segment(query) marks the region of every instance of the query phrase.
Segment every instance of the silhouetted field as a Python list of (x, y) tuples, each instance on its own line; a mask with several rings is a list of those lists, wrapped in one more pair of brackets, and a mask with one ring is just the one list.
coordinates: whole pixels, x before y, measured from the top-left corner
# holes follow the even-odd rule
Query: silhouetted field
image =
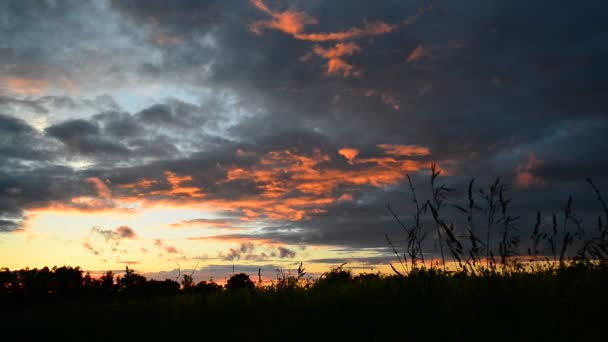
[[(546, 266), (533, 272), (528, 271), (488, 272), (473, 274), (461, 272), (446, 272), (438, 268), (418, 269), (403, 276), (395, 275), (362, 274), (353, 277), (350, 272), (339, 268), (332, 269), (316, 281), (304, 281), (302, 268), (299, 276), (286, 277), (269, 286), (256, 286), (244, 273), (233, 276), (225, 287), (205, 282), (183, 286), (172, 280), (163, 282), (149, 281), (132, 271), (111, 283), (108, 279), (94, 280), (84, 277), (78, 268), (3, 272), (1, 319), (6, 335), (25, 338), (43, 337), (94, 340), (135, 340), (167, 338), (194, 338), (204, 340), (214, 338), (265, 340), (323, 340), (327, 339), (384, 340), (412, 340), (446, 338), (462, 340), (526, 340), (570, 337), (579, 339), (603, 332), (608, 302), (608, 263), (574, 262), (563, 266)], [(21, 277), (16, 283), (5, 282), (8, 275), (39, 277), (37, 282), (25, 283)]]

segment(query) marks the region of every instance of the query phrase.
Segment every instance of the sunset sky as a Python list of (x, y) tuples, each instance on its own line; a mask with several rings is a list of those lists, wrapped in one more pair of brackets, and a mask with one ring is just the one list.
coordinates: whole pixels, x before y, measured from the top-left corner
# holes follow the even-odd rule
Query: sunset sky
[[(600, 208), (585, 176), (608, 192), (608, 63), (607, 5), (602, 1), (401, 1), (317, 0), (33, 1), (0, 1), (0, 267), (16, 268), (73, 265), (93, 272), (131, 268), (156, 278), (174, 277), (177, 269), (196, 269), (198, 279), (222, 279), (233, 270), (254, 274), (261, 267), (265, 277), (273, 278), (277, 268), (294, 269), (302, 261), (312, 275), (343, 263), (353, 271), (386, 271), (394, 256), (386, 244), (386, 233), (402, 248), (403, 232), (387, 210), (388, 203), (410, 224), (412, 205), (405, 174), (410, 174), (422, 201), (429, 196), (429, 164), (436, 161), (443, 173), (439, 181), (456, 188), (449, 201), (466, 203), (466, 186), (473, 176), (481, 187), (499, 177), (512, 188), (513, 210), (522, 216), (520, 231), (525, 239), (537, 209), (548, 219), (572, 196), (579, 216), (592, 225)], [(437, 255), (436, 245), (429, 240), (429, 254)]]

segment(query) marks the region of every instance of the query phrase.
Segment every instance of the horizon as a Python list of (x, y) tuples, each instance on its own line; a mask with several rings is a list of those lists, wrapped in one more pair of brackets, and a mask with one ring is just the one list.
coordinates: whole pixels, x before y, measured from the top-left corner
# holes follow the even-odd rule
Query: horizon
[[(603, 14), (608, 5), (596, 0), (584, 3), (529, 1), (518, 3), (491, 0), (483, 3), (442, 1), (280, 1), (272, 0), (184, 2), (99, 0), (98, 1), (7, 1), (0, 4), (0, 165), (0, 266), (10, 269), (73, 266), (95, 273), (128, 268), (154, 279), (175, 278), (177, 271), (194, 270), (195, 280), (222, 279), (234, 271), (273, 279), (277, 269), (294, 270), (302, 262), (311, 276), (341, 264), (354, 272), (389, 273), (397, 259), (386, 238), (387, 234), (400, 253), (405, 251), (406, 239), (388, 204), (409, 227), (415, 212), (408, 176), (421, 203), (432, 201), (431, 166), (435, 162), (441, 173), (436, 181), (455, 190), (448, 194), (441, 213), (462, 234), (469, 228), (466, 216), (451, 204), (466, 207), (468, 183), (475, 178), (475, 193), (500, 178), (511, 199), (510, 214), (522, 217), (515, 224), (522, 241), (517, 251), (524, 260), (537, 213), (541, 212), (540, 229), (550, 229), (554, 214), (562, 215), (571, 197), (573, 212), (587, 231), (593, 231), (604, 211), (586, 177), (605, 195), (608, 191), (607, 116), (608, 103), (602, 90), (608, 75), (604, 60), (608, 35)], [(422, 219), (429, 236), (423, 246), (430, 259), (441, 260), (433, 218), (427, 211)], [(487, 239), (496, 248), (502, 232), (498, 224)], [(559, 220), (560, 233), (575, 230), (575, 225)]]

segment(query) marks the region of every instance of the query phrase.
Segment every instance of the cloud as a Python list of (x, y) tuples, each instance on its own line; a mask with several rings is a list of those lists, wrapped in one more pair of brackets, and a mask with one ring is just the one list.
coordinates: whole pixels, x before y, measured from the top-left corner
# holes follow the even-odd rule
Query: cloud
[(92, 232), (99, 234), (107, 241), (113, 240), (132, 239), (136, 239), (137, 235), (135, 231), (131, 228), (127, 226), (121, 226), (113, 230), (104, 230), (98, 227), (93, 227)]
[(31, 126), (24, 120), (0, 113), (0, 160), (4, 161), (5, 167), (9, 163), (20, 163), (25, 161), (34, 162), (40, 162), (49, 161), (54, 158), (53, 151), (53, 144), (45, 140), (36, 129)]
[(218, 219), (198, 218), (194, 218), (196, 219), (184, 220), (171, 224), (170, 227), (196, 227), (213, 228), (230, 229), (237, 228), (233, 226), (238, 222), (231, 219)]
[(260, 0), (251, 0), (251, 3), (257, 8), (272, 17), (272, 20), (264, 21), (258, 21), (249, 25), (251, 31), (257, 34), (261, 34), (264, 28), (272, 28), (292, 35), (296, 38), (304, 28), (305, 26), (318, 23), (317, 19), (313, 18), (302, 12), (293, 11), (291, 10), (283, 12), (273, 12)]
[(82, 246), (93, 254), (95, 255), (99, 255), (100, 253), (100, 251), (94, 248), (91, 244), (87, 242), (83, 242), (82, 245)]
[[(286, 247), (280, 245), (276, 246), (271, 244), (262, 243), (258, 240), (252, 240), (250, 241), (240, 243), (239, 248), (231, 248), (226, 252), (222, 252), (218, 253), (219, 259), (226, 261), (245, 260), (258, 262), (268, 260), (275, 258), (286, 259), (291, 259), (295, 257), (296, 252)], [(227, 241), (221, 237), (217, 238)], [(264, 251), (260, 251), (261, 248)]]
[(0, 232), (12, 232), (20, 230), (20, 223), (17, 221), (12, 220), (0, 219)]
[(349, 164), (352, 164), (354, 160), (357, 156), (359, 153), (358, 149), (345, 147), (346, 148), (341, 148), (338, 152), (339, 154), (343, 156), (348, 160)]
[(287, 248), (280, 246), (278, 248), (280, 258), (294, 258), (296, 254), (295, 252)]
[(138, 261), (122, 261), (118, 260), (114, 262), (119, 263), (120, 263), (128, 265), (136, 265), (142, 263)]
[(174, 196), (200, 197), (202, 197), (205, 195), (201, 193), (201, 189), (196, 187), (187, 187), (182, 186), (182, 183), (192, 181), (192, 176), (178, 176), (174, 173), (166, 170), (165, 174), (167, 178), (167, 182), (171, 185), (171, 191), (167, 194)]
[(21, 95), (32, 95), (39, 94), (45, 91), (49, 84), (48, 80), (40, 79), (32, 79), (22, 78), (11, 76), (0, 76), (0, 91), (4, 91)]
[(94, 122), (81, 119), (73, 119), (46, 128), (45, 133), (49, 136), (55, 138), (65, 144), (70, 150), (87, 155), (114, 155), (112, 154), (124, 155), (130, 152), (128, 148), (121, 144), (106, 138), (100, 134), (100, 127)]
[[(550, 213), (571, 192), (582, 210), (593, 212), (595, 204), (580, 178), (588, 176), (606, 189), (607, 142), (600, 138), (606, 129), (604, 82), (608, 73), (602, 62), (607, 48), (594, 43), (607, 40), (603, 14), (607, 6), (598, 2), (543, 11), (547, 5), (539, 1), (513, 2), (498, 7), (491, 3), (465, 3), (422, 13), (413, 2), (381, 1), (362, 7), (346, 1), (298, 2), (297, 8), (277, 2), (180, 1), (44, 2), (15, 1), (2, 7), (7, 19), (0, 24), (2, 78), (44, 82), (21, 82), (22, 93), (2, 87), (0, 101), (0, 216), (3, 231), (13, 231), (44, 210), (69, 211), (75, 214), (131, 209), (180, 208), (209, 211), (240, 227), (241, 235), (229, 237), (236, 247), (251, 238), (279, 245), (335, 245), (360, 248), (385, 247), (383, 232), (400, 233), (385, 210), (388, 202), (405, 214), (411, 211), (404, 175), (409, 174), (424, 194), (429, 161), (436, 160), (451, 173), (447, 184), (462, 191), (472, 176), (481, 185), (495, 177), (531, 185), (513, 203), (519, 214), (539, 209)], [(80, 89), (71, 93), (59, 80), (70, 80)], [(529, 150), (544, 161), (529, 165)], [(195, 238), (188, 243), (221, 241)], [(536, 180), (547, 182), (552, 187), (539, 187)], [(565, 28), (564, 15), (574, 18)], [(270, 253), (262, 248), (253, 258)], [(63, 32), (51, 38), (50, 32)]]
[(411, 145), (399, 145), (383, 144), (379, 144), (378, 147), (384, 150), (384, 153), (390, 155), (411, 157), (412, 156), (427, 156), (431, 154), (429, 148), (423, 146)]
[(165, 244), (164, 240), (160, 239), (155, 239), (154, 241), (154, 245), (158, 248), (166, 252), (166, 253), (173, 254), (179, 253), (179, 252), (174, 246), (168, 245)]
[(354, 54), (356, 52), (361, 51), (361, 47), (354, 43), (351, 42), (347, 43), (338, 43), (332, 48), (325, 49), (318, 45), (313, 48), (313, 53), (327, 60), (327, 75), (338, 74), (344, 76), (344, 77), (352, 75), (356, 76), (361, 74), (361, 70), (354, 70), (352, 66), (341, 57)]
[(424, 58), (428, 58), (430, 55), (428, 51), (423, 45), (420, 44), (416, 46), (416, 48), (407, 56), (406, 61), (406, 62), (411, 63), (419, 60)]
[(93, 183), (97, 189), (99, 197), (105, 199), (111, 199), (111, 193), (107, 185), (100, 179), (96, 177), (92, 177), (87, 179), (89, 181)]
[(289, 10), (282, 12), (276, 12), (271, 10), (260, 0), (251, 0), (252, 4), (261, 11), (271, 16), (272, 20), (262, 20), (251, 23), (249, 27), (251, 31), (257, 34), (262, 34), (263, 30), (268, 28), (275, 29), (288, 34), (300, 40), (320, 42), (333, 41), (340, 41), (384, 34), (389, 33), (396, 29), (399, 25), (394, 25), (383, 22), (364, 22), (363, 28), (351, 28), (344, 31), (315, 33), (305, 33), (305, 28), (311, 25), (315, 25), (319, 23), (318, 19), (310, 16), (303, 12), (299, 12), (294, 10)]
[(541, 186), (545, 184), (545, 181), (538, 177), (533, 174), (535, 170), (543, 165), (543, 160), (537, 159), (535, 153), (530, 153), (528, 157), (527, 163), (517, 166), (516, 171), (515, 182), (518, 187), (523, 189), (535, 186)]

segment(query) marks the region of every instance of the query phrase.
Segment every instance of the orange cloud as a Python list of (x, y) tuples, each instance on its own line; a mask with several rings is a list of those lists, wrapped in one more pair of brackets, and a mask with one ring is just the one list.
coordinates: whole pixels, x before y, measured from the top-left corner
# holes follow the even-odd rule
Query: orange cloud
[(142, 179), (137, 182), (132, 184), (126, 184), (120, 185), (120, 187), (128, 189), (147, 188), (148, 188), (157, 183), (158, 182), (154, 180)]
[(49, 84), (49, 80), (39, 79), (34, 79), (22, 78), (10, 76), (0, 76), (0, 89), (11, 92), (16, 94), (25, 95), (31, 95), (40, 94), (48, 88)]
[(339, 189), (350, 189), (367, 185), (378, 187), (397, 183), (404, 178), (406, 173), (418, 171), (427, 166), (420, 161), (406, 159), (406, 157), (424, 155), (428, 150), (418, 146), (383, 145), (387, 155), (379, 157), (358, 158), (359, 150), (346, 147), (337, 152), (347, 159), (351, 165), (358, 165), (352, 169), (341, 169), (333, 167), (328, 163), (332, 158), (316, 149), (311, 155), (302, 155), (290, 150), (282, 151), (273, 151), (261, 157), (258, 163), (248, 168), (236, 167), (226, 170), (226, 179), (218, 182), (219, 185), (228, 182), (245, 180), (256, 185), (260, 192), (259, 196), (230, 201), (218, 200), (205, 201), (208, 205), (222, 209), (242, 212), (244, 221), (262, 217), (273, 220), (304, 220), (312, 215), (324, 212), (324, 207), (335, 202), (352, 200), (352, 195), (344, 193), (336, 199), (335, 191)]
[[(272, 19), (256, 21), (250, 24), (249, 29), (257, 35), (261, 35), (265, 29), (273, 29), (290, 35), (295, 39), (314, 42), (340, 42), (357, 39), (364, 37), (387, 34), (392, 32), (402, 25), (409, 25), (415, 22), (420, 15), (433, 7), (420, 8), (416, 14), (395, 24), (391, 24), (381, 21), (369, 22), (364, 20), (362, 27), (357, 27), (335, 32), (321, 32), (315, 33), (305, 32), (307, 26), (319, 24), (319, 20), (303, 12), (290, 9), (283, 11), (273, 11), (261, 0), (249, 0), (257, 9), (269, 15)], [(362, 75), (363, 69), (356, 69), (342, 57), (346, 55), (350, 55), (361, 50), (359, 45), (352, 43), (337, 43), (335, 47), (326, 49), (318, 46), (313, 47), (313, 53), (318, 55), (327, 60), (327, 75), (340, 75), (344, 77)], [(399, 104), (390, 96), (385, 102), (395, 109), (399, 110)], [(310, 61), (312, 53), (308, 53), (298, 59), (304, 62)], [(416, 53), (424, 52), (421, 50)]]
[(353, 201), (353, 197), (352, 195), (348, 193), (344, 193), (336, 200), (339, 202), (348, 202)]
[(429, 51), (425, 49), (423, 45), (419, 44), (408, 56), (406, 60), (406, 62), (411, 63), (423, 58), (428, 57), (430, 56)]
[(310, 16), (303, 12), (299, 12), (294, 10), (289, 10), (282, 12), (276, 12), (271, 10), (260, 0), (251, 0), (251, 3), (258, 9), (272, 17), (272, 19), (253, 22), (249, 27), (251, 31), (257, 34), (262, 34), (264, 29), (274, 29), (289, 34), (295, 38), (301, 40), (320, 42), (333, 41), (340, 41), (389, 33), (396, 29), (399, 25), (394, 25), (383, 22), (364, 22), (363, 28), (351, 28), (344, 31), (334, 32), (312, 33), (305, 33), (304, 30), (306, 26), (318, 24), (318, 19)]
[(359, 151), (358, 149), (345, 147), (339, 150), (338, 153), (346, 158), (351, 165), (353, 162), (353, 161), (359, 153)]
[(360, 46), (354, 43), (338, 43), (332, 48), (323, 48), (317, 45), (313, 48), (313, 52), (317, 55), (328, 60), (327, 67), (327, 75), (336, 74), (340, 74), (344, 76), (359, 75), (362, 71), (353, 70), (353, 66), (340, 57), (350, 55), (361, 50)]
[(313, 52), (318, 55), (328, 59), (338, 58), (347, 55), (351, 55), (356, 52), (361, 50), (360, 46), (355, 43), (350, 42), (348, 43), (338, 43), (332, 48), (325, 49), (317, 45), (314, 47)]
[(362, 72), (359, 70), (353, 70), (353, 66), (344, 60), (339, 58), (329, 59), (327, 66), (327, 74), (330, 75), (334, 74), (341, 75), (345, 77), (353, 75), (354, 76), (359, 76)]
[[(246, 165), (218, 166), (224, 169), (226, 175), (208, 187), (214, 191), (206, 193), (198, 186), (194, 186), (196, 179), (191, 175), (179, 175), (170, 171), (164, 172), (165, 181), (142, 179), (132, 184), (117, 185), (110, 191), (109, 184), (98, 178), (88, 179), (97, 188), (97, 196), (86, 196), (76, 197), (67, 202), (55, 203), (40, 209), (81, 212), (106, 212), (133, 211), (137, 208), (161, 207), (166, 208), (199, 208), (203, 210), (229, 211), (238, 217), (228, 220), (198, 219), (173, 223), (172, 227), (200, 226), (205, 227), (230, 228), (232, 222), (263, 220), (287, 220), (292, 221), (305, 220), (326, 212), (329, 205), (353, 200), (353, 192), (365, 186), (380, 187), (395, 184), (403, 180), (407, 173), (419, 171), (428, 167), (427, 162), (410, 158), (430, 155), (430, 149), (421, 146), (380, 144), (375, 154), (360, 156), (360, 151), (351, 147), (340, 148), (336, 153), (346, 159), (349, 163), (332, 163), (332, 156), (317, 149), (309, 153), (301, 153), (296, 150), (272, 151), (262, 155), (252, 154)], [(224, 195), (223, 188), (231, 189), (235, 186), (243, 190)]]
[(361, 38), (361, 37), (379, 35), (390, 33), (398, 27), (398, 25), (393, 25), (383, 22), (365, 22), (363, 28), (353, 28), (339, 32), (298, 34), (293, 37), (302, 40), (321, 42), (330, 41), (338, 41)]
[(201, 192), (201, 188), (191, 187), (185, 187), (181, 185), (181, 183), (191, 181), (193, 180), (191, 176), (186, 176), (180, 177), (170, 171), (166, 171), (165, 174), (167, 178), (167, 182), (171, 185), (172, 189), (169, 193), (171, 195), (183, 195), (191, 197), (199, 198), (205, 196)]
[(102, 180), (96, 177), (92, 177), (87, 179), (89, 181), (94, 184), (98, 192), (98, 196), (104, 199), (110, 199), (111, 197), (111, 193), (109, 189)]
[(531, 171), (543, 165), (545, 161), (537, 159), (535, 153), (529, 153), (527, 164), (517, 166), (516, 171), (515, 182), (517, 187), (525, 189), (535, 186), (543, 186), (546, 182), (542, 179), (533, 175)]
[(415, 145), (399, 145), (383, 144), (379, 144), (378, 147), (384, 150), (384, 154), (399, 156), (426, 156), (430, 155), (430, 149), (426, 147)]
[(318, 24), (318, 20), (305, 14), (307, 13), (290, 10), (283, 12), (273, 12), (260, 0), (251, 0), (253, 5), (273, 18), (270, 20), (253, 22), (249, 27), (251, 31), (257, 34), (261, 34), (265, 28), (275, 29), (295, 36), (302, 32), (305, 26), (309, 25)]

